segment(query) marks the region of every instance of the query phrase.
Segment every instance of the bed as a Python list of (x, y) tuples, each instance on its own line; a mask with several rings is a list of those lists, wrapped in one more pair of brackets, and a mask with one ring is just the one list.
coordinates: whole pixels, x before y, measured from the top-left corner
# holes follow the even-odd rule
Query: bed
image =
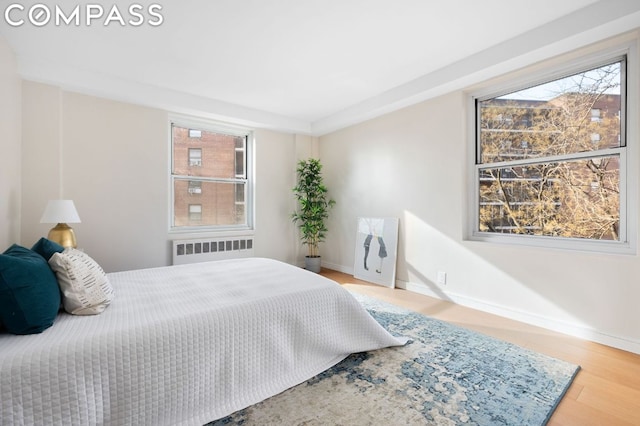
[(99, 315), (79, 316), (60, 313), (51, 327), (40, 334), (22, 336), (0, 333), (0, 420), (3, 425), (202, 425), (279, 393), (312, 377), (340, 361), (351, 353), (404, 344), (405, 340), (391, 336), (338, 284), (321, 276), (275, 260), (252, 258), (136, 270), (107, 274), (116, 296), (110, 306)]

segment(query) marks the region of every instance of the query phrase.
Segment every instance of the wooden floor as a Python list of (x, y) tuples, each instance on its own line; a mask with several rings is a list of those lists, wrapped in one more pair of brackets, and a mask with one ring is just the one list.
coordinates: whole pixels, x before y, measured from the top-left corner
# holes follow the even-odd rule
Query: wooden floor
[(360, 281), (349, 275), (334, 271), (323, 269), (322, 274), (342, 284), (348, 289), (364, 294), (470, 329), (561, 359), (580, 365), (581, 369), (567, 393), (557, 408), (548, 424), (553, 426), (566, 425), (601, 425), (605, 426), (622, 425), (631, 425), (640, 426), (640, 355), (598, 344), (457, 305), (405, 290), (387, 288)]

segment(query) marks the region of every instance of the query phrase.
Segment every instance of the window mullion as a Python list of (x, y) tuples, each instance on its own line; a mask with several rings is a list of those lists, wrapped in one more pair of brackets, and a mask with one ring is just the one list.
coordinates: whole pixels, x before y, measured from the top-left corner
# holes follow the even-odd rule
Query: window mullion
[(181, 175), (172, 175), (173, 178), (180, 180), (185, 180), (202, 181), (209, 182), (230, 183), (247, 183), (247, 178), (215, 178), (199, 176)]
[(526, 159), (488, 163), (477, 164), (477, 168), (481, 170), (486, 169), (500, 168), (516, 166), (534, 165), (537, 164), (563, 162), (583, 159), (618, 156), (623, 152), (623, 148), (613, 148), (605, 150), (590, 151), (567, 154), (541, 157), (530, 158)]

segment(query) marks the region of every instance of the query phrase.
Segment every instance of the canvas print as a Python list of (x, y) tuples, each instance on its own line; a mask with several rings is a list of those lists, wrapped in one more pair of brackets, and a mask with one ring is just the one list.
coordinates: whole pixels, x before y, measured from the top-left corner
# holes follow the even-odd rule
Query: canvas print
[(397, 252), (398, 218), (358, 218), (355, 253), (354, 277), (362, 280), (389, 287), (395, 287), (396, 256)]

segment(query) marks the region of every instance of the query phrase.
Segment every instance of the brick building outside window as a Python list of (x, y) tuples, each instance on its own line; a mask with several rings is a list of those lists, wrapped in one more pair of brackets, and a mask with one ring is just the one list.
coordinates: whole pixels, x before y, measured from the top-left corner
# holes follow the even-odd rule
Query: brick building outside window
[(223, 130), (195, 128), (173, 122), (171, 127), (172, 159), (171, 177), (172, 183), (172, 230), (195, 228), (200, 229), (206, 228), (212, 230), (221, 229), (248, 228), (250, 224), (247, 202), (250, 185), (250, 178), (248, 174), (249, 144), (249, 132), (228, 132)]

